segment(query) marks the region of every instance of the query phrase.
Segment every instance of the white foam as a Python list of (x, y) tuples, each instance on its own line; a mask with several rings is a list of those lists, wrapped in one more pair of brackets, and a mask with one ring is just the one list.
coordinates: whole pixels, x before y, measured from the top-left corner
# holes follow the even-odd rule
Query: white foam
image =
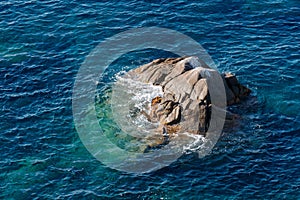
[(149, 122), (142, 112), (145, 112), (149, 114), (152, 99), (158, 96), (162, 96), (163, 94), (162, 88), (159, 86), (155, 86), (137, 81), (123, 75), (118, 74), (116, 77), (116, 82), (112, 88), (112, 99), (111, 104), (114, 118), (123, 131), (127, 132), (126, 133), (136, 137), (144, 137), (149, 134), (149, 130), (153, 130), (157, 125), (157, 124)]

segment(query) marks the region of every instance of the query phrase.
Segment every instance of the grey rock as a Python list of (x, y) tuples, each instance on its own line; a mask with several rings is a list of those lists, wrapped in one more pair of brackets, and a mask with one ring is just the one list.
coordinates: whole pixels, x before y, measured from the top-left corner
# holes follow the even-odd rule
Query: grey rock
[[(215, 70), (209, 68), (205, 63), (205, 62), (196, 57), (182, 57), (178, 58), (158, 59), (128, 72), (128, 75), (132, 78), (138, 81), (155, 85), (160, 85), (162, 88), (164, 93), (162, 97), (157, 96), (152, 100), (150, 116), (146, 116), (150, 121), (159, 122), (162, 133), (168, 132), (169, 134), (173, 132), (179, 133), (182, 132), (187, 132), (205, 135), (209, 127), (212, 106), (211, 102), (209, 86), (213, 87), (214, 82), (219, 80), (215, 77), (219, 77), (219, 73)], [(221, 75), (225, 88), (227, 100), (227, 105), (231, 105), (237, 103), (243, 98), (249, 95), (251, 90), (239, 83), (235, 75), (228, 73), (226, 73)], [(222, 95), (222, 90), (218, 91), (218, 88), (214, 88), (214, 93)]]

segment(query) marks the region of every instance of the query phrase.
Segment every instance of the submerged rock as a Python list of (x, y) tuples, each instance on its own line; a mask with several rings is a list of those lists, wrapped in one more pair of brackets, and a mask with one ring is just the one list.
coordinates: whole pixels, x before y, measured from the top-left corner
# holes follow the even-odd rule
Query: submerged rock
[[(150, 111), (148, 112), (142, 112), (150, 122), (159, 122), (159, 131), (164, 134), (187, 132), (197, 134), (205, 135), (209, 127), (211, 116), (211, 108), (212, 104), (210, 94), (208, 83), (208, 77), (212, 77), (217, 74), (219, 75), (217, 71), (210, 68), (203, 61), (196, 57), (182, 57), (176, 58), (158, 59), (140, 67), (132, 70), (128, 72), (128, 76), (133, 79), (141, 82), (161, 86), (163, 91), (163, 95), (159, 95), (152, 99)], [(245, 97), (249, 95), (251, 90), (239, 83), (235, 75), (229, 73), (221, 74), (223, 80), (227, 99), (227, 105), (232, 105), (240, 102)]]

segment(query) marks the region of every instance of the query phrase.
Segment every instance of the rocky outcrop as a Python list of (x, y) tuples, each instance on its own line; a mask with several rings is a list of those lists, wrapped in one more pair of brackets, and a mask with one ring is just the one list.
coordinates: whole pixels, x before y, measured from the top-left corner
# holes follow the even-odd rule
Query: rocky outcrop
[(227, 105), (232, 105), (240, 102), (240, 100), (248, 96), (251, 92), (251, 90), (244, 86), (239, 83), (235, 75), (228, 73), (224, 73), (226, 74), (222, 74), (222, 76), (224, 83), (227, 99)]
[[(143, 114), (147, 117), (149, 121), (159, 122), (161, 131), (162, 133), (166, 134), (181, 132), (186, 132), (205, 135), (209, 127), (211, 116), (211, 108), (212, 104), (210, 95), (208, 78), (219, 72), (210, 68), (202, 61), (196, 57), (182, 57), (176, 58), (158, 59), (133, 70), (129, 71), (128, 75), (134, 79), (143, 82), (161, 86), (163, 90), (163, 96), (158, 96), (151, 100), (151, 111), (148, 113), (144, 112)], [(238, 103), (245, 97), (249, 95), (251, 91), (246, 87), (240, 84), (235, 76), (229, 73), (221, 74), (224, 83), (227, 99), (227, 105)]]

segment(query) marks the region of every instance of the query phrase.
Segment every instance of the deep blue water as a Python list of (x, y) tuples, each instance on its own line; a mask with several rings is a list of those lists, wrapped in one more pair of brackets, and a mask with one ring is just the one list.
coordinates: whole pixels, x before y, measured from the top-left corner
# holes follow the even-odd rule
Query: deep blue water
[[(203, 2), (178, 0), (170, 2), (166, 1), (78, 1), (49, 0), (43, 1), (9, 0), (0, 2), (0, 119), (0, 199), (37, 199), (41, 198), (58, 199), (95, 199), (99, 198), (140, 199), (258, 199), (300, 199), (300, 52), (300, 5), (298, 0), (285, 0), (255, 2), (250, 0), (238, 1), (207, 1)], [(72, 91), (77, 72), (89, 52), (105, 39), (123, 31), (133, 28), (155, 26), (173, 29), (189, 36), (200, 43), (212, 57), (220, 70), (235, 73), (241, 81), (253, 90), (252, 98), (235, 108), (242, 117), (239, 125), (223, 135), (211, 153), (204, 158), (200, 159), (192, 154), (184, 156), (170, 166), (148, 174), (139, 175), (116, 171), (105, 166), (95, 159), (85, 148), (78, 137), (73, 120), (72, 111)], [(132, 68), (156, 58), (169, 55), (169, 53), (149, 49), (124, 55), (110, 66), (107, 71), (107, 77), (121, 70)]]

